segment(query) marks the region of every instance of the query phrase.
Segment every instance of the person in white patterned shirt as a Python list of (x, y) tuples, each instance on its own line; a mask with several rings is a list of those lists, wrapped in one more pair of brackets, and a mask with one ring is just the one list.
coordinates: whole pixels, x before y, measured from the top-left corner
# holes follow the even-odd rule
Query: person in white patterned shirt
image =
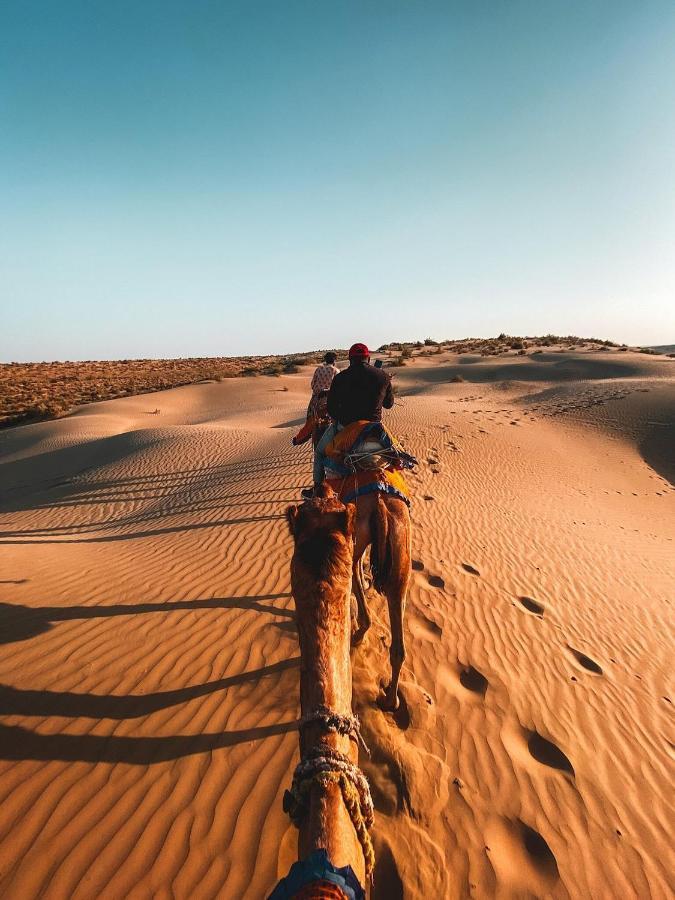
[(335, 375), (339, 373), (339, 368), (335, 365), (336, 353), (329, 352), (324, 355), (324, 362), (316, 368), (311, 383), (312, 395), (307, 412), (307, 418), (305, 424), (291, 442), (295, 445), (302, 444), (312, 436), (313, 429), (317, 421), (327, 417), (326, 404), (326, 399)]
[(335, 364), (336, 358), (336, 354), (332, 352), (327, 352), (324, 357), (324, 362), (316, 368), (312, 379), (311, 386), (313, 396), (323, 391), (329, 391), (334, 377), (340, 371)]

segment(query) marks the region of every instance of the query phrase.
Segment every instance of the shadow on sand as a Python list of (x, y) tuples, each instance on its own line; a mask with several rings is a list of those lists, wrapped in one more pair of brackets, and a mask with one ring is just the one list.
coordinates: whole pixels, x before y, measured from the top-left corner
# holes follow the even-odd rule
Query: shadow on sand
[(644, 436), (639, 445), (639, 450), (646, 463), (660, 475), (669, 481), (671, 485), (675, 486), (675, 422), (671, 421), (653, 425), (648, 433)]
[(36, 760), (45, 761), (125, 763), (131, 765), (148, 765), (212, 751), (297, 730), (298, 720), (260, 727), (227, 732), (165, 737), (129, 737), (61, 734), (49, 735), (36, 733), (19, 726), (8, 726), (0, 724), (0, 760)]
[[(493, 359), (473, 356), (459, 359), (457, 364), (436, 366), (429, 368), (415, 368), (408, 371), (396, 372), (396, 377), (401, 386), (401, 395), (412, 395), (422, 392), (426, 385), (450, 383), (459, 374), (466, 383), (490, 384), (504, 381), (533, 382), (556, 382), (635, 377), (640, 374), (639, 364), (591, 358), (580, 355), (539, 354), (527, 357), (527, 361), (498, 362)], [(406, 390), (406, 381), (418, 382)]]
[(218, 598), (152, 603), (80, 606), (30, 607), (18, 604), (0, 603), (0, 643), (7, 643), (25, 640), (50, 630), (53, 622), (81, 619), (132, 615), (159, 612), (169, 612), (183, 610), (193, 611), (200, 609), (225, 609), (238, 608), (271, 614), (294, 620), (295, 616), (293, 611), (266, 604), (262, 601), (291, 597), (290, 593), (278, 593), (266, 595)]
[(203, 684), (194, 685), (175, 690), (144, 694), (122, 696), (19, 689), (0, 684), (0, 715), (81, 717), (122, 720), (146, 716), (158, 711), (241, 684), (298, 667), (301, 661), (298, 656), (273, 664)]
[[(294, 720), (261, 727), (217, 733), (163, 737), (140, 737), (61, 734), (40, 734), (19, 726), (0, 725), (0, 760), (49, 760), (122, 763), (145, 765), (224, 748), (297, 730), (298, 722)], [(107, 695), (59, 691), (22, 689), (0, 684), (0, 715), (9, 715), (123, 720), (137, 718), (245, 683), (253, 682), (300, 666), (300, 657), (293, 657), (279, 662), (203, 684), (145, 694)], [(48, 631), (56, 621), (133, 615), (180, 610), (240, 608), (282, 617), (292, 629), (294, 612), (262, 602), (291, 596), (284, 593), (247, 597), (212, 598), (202, 600), (103, 606), (31, 607), (0, 603), (0, 633), (2, 642), (25, 640)]]

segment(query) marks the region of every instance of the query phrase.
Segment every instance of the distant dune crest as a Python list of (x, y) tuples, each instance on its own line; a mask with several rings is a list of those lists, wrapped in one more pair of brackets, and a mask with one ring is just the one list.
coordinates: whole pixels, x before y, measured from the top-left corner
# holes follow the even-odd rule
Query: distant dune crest
[[(0, 364), (0, 427), (61, 417), (83, 404), (153, 392), (201, 382), (260, 375), (279, 377), (299, 372), (303, 365), (318, 365), (325, 351), (312, 351), (293, 355), (68, 362), (12, 363)], [(379, 346), (378, 353), (388, 366), (400, 368), (416, 357), (442, 353), (493, 356), (525, 355), (541, 353), (546, 348), (560, 352), (576, 351), (591, 352), (626, 352), (630, 349), (645, 353), (672, 353), (675, 345), (666, 345), (662, 348), (631, 348), (606, 340), (549, 334), (541, 337), (518, 337), (502, 333), (496, 338), (467, 338), (459, 340), (437, 341), (431, 338), (414, 342), (393, 342)], [(347, 350), (335, 349), (341, 361), (347, 359)]]

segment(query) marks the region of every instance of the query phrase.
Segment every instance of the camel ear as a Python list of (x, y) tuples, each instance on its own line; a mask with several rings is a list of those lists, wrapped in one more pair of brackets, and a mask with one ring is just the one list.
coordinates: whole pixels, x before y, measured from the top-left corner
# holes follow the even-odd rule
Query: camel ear
[(354, 531), (356, 512), (356, 507), (352, 504), (347, 504), (344, 513), (342, 514), (344, 523), (342, 529), (344, 533), (347, 537), (351, 537)]
[(295, 525), (298, 513), (298, 505), (288, 506), (286, 513), (286, 517), (291, 535), (295, 536)]

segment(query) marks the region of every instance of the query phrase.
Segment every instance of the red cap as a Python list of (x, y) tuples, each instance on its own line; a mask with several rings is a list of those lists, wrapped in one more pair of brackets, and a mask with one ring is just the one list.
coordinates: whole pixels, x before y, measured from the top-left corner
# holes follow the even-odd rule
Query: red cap
[(360, 359), (364, 359), (370, 357), (370, 352), (367, 347), (364, 343), (355, 343), (350, 347), (349, 352), (349, 358)]

